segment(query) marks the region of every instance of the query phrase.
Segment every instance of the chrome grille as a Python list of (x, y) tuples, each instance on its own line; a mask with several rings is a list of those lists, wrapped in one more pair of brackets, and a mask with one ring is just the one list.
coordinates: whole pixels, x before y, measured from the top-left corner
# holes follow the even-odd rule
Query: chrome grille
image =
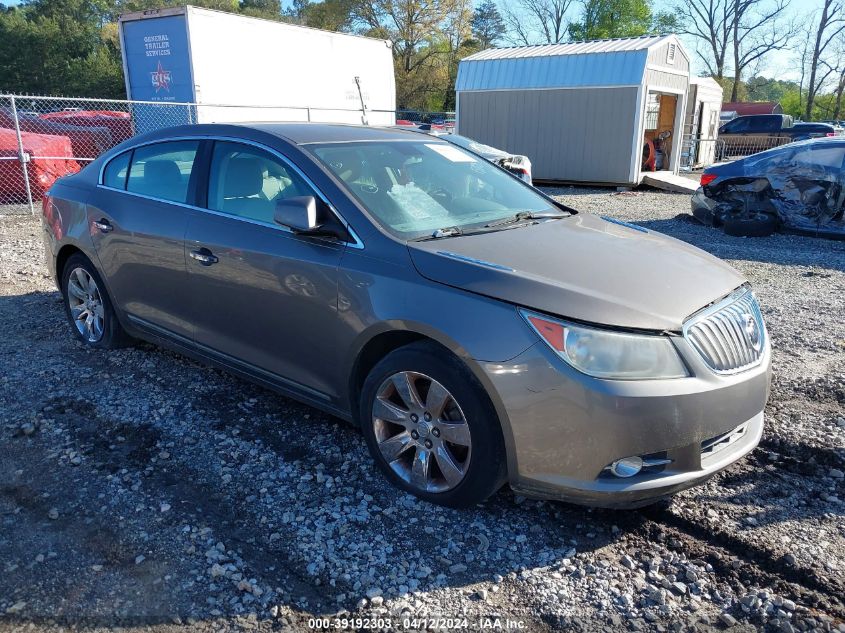
[(713, 371), (719, 374), (729, 374), (745, 370), (757, 364), (760, 360), (764, 350), (766, 333), (763, 319), (756, 299), (750, 290), (743, 288), (717, 304), (706, 309), (691, 318), (684, 327), (684, 336)]

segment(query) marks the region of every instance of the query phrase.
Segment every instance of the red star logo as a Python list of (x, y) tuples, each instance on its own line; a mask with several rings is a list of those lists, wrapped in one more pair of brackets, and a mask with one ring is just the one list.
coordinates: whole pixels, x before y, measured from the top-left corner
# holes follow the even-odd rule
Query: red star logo
[(171, 71), (165, 70), (162, 66), (161, 62), (159, 61), (156, 71), (150, 73), (152, 84), (157, 93), (162, 89), (169, 91), (171, 80)]

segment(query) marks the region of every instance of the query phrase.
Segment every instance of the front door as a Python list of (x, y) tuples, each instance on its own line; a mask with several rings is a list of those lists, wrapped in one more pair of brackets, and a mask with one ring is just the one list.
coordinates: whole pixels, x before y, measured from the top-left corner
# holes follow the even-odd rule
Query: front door
[(196, 343), (227, 358), (230, 362), (248, 364), (250, 369), (257, 369), (323, 397), (336, 394), (333, 378), (339, 356), (335, 338), (337, 315), (337, 269), (346, 244), (326, 239), (296, 235), (273, 222), (275, 203), (284, 198), (317, 194), (293, 168), (273, 154), (249, 145), (219, 141), (213, 147), (208, 184), (208, 212), (198, 211), (191, 215), (186, 238), (187, 261)]
[(194, 165), (199, 145), (199, 141), (174, 141), (145, 145), (118, 155), (106, 166), (102, 184), (89, 202), (87, 213), (95, 247), (111, 296), (121, 311), (137, 325), (149, 327), (189, 339), (193, 337), (190, 310), (185, 298), (187, 287), (184, 241), (189, 212), (188, 204), (193, 202)]

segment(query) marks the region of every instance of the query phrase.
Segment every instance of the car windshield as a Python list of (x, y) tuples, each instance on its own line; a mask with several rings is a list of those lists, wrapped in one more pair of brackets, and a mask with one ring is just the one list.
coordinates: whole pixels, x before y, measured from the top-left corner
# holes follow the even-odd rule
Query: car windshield
[(311, 151), (343, 181), (348, 189), (383, 227), (404, 240), (431, 236), (439, 229), (459, 229), (450, 233), (457, 234), (513, 217), (518, 213), (527, 215), (546, 212), (562, 213), (530, 187), (489, 162), (448, 143), (433, 139), (416, 141), (359, 142), (310, 146)]

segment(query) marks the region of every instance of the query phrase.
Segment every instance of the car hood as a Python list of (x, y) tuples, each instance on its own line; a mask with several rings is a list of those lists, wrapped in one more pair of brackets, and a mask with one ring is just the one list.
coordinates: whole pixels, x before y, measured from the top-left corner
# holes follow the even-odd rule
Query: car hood
[(632, 225), (606, 220), (591, 214), (578, 214), (566, 218), (508, 230), (436, 240), (409, 243), (411, 259), (419, 274), (430, 280), (574, 320), (637, 329), (679, 331), (687, 317), (708, 304), (727, 295), (746, 280), (727, 264), (703, 251), (678, 240)]

